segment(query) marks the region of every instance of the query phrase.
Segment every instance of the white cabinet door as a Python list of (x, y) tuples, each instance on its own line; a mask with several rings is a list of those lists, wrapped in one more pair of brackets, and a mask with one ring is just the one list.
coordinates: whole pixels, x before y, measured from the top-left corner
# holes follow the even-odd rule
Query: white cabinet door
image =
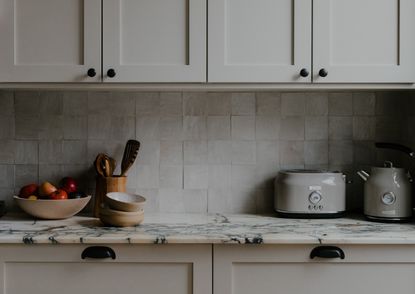
[[(415, 1), (411, 0), (314, 0), (313, 17), (314, 23), (313, 46), (314, 81), (320, 83), (348, 82), (352, 83), (369, 82), (382, 82), (411, 83), (415, 81)], [(322, 77), (318, 74), (323, 67), (327, 72), (327, 77)]]
[[(100, 80), (101, 66), (101, 0), (0, 0), (0, 82), (95, 82)], [(96, 75), (92, 77), (88, 77), (87, 73), (90, 68), (95, 69)]]
[(29, 293), (54, 294), (95, 293), (99, 294), (132, 293), (158, 294), (162, 293), (177, 294), (212, 294), (212, 279), (211, 246), (207, 245), (136, 245), (124, 245), (110, 246), (116, 254), (116, 259), (89, 259), (81, 260), (81, 254), (87, 246), (69, 245), (1, 245), (0, 250), (0, 294), (18, 294)]
[[(311, 48), (312, 0), (209, 0), (208, 15), (208, 82), (265, 82), (269, 83), (288, 82), (298, 82), (302, 83), (311, 81)], [(303, 77), (299, 74), (303, 68), (310, 72), (309, 76)]]
[(267, 294), (271, 293), (292, 294), (347, 294), (354, 293), (358, 294), (371, 293), (381, 294), (402, 293), (415, 293), (415, 247), (402, 245), (388, 246), (371, 245), (353, 246), (339, 246), (345, 252), (345, 259), (310, 259), (310, 251), (316, 246), (296, 245), (260, 245), (256, 246), (238, 245), (214, 245), (214, 294), (227, 294), (231, 293), (244, 294)]
[[(103, 66), (105, 82), (206, 82), (206, 0), (103, 0)], [(114, 69), (115, 77), (107, 73), (109, 69)]]

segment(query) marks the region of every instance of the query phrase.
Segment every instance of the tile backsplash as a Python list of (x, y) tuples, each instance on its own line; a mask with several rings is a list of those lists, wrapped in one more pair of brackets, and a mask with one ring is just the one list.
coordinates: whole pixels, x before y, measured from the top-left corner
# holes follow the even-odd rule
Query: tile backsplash
[(97, 153), (106, 152), (120, 162), (125, 142), (132, 137), (138, 139), (142, 144), (138, 159), (128, 178), (128, 190), (144, 195), (148, 200), (147, 211), (179, 212), (271, 212), (273, 205), (273, 179), (281, 168), (313, 168), (343, 170), (354, 182), (348, 186), (348, 207), (353, 210), (362, 206), (362, 184), (354, 174), (357, 169), (380, 163), (387, 158), (405, 166), (407, 159), (393, 152), (381, 152), (374, 150), (374, 140), (383, 140), (408, 143), (415, 147), (415, 94), (407, 92), (307, 92), (303, 93), (281, 92), (171, 92), (153, 92), (149, 93), (125, 91), (44, 91), (0, 90), (0, 198), (5, 199), (10, 209), (14, 209), (11, 197), (24, 183), (48, 181), (56, 182), (62, 177), (68, 175), (79, 179), (83, 189), (92, 193), (95, 185), (92, 163)]

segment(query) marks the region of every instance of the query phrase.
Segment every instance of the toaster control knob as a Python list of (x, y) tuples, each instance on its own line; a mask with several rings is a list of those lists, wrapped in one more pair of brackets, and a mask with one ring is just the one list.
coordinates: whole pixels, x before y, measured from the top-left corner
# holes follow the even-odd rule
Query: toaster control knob
[(312, 204), (316, 204), (320, 202), (322, 198), (322, 197), (321, 193), (317, 191), (313, 191), (309, 196), (309, 200)]
[(387, 205), (391, 205), (395, 203), (396, 199), (396, 197), (393, 192), (388, 192), (384, 194), (383, 194), (381, 198), (383, 204)]

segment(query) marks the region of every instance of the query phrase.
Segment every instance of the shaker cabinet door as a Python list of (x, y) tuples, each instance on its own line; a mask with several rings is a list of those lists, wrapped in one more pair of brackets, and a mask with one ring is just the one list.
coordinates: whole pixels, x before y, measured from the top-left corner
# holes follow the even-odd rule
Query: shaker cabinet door
[(314, 0), (313, 15), (314, 24), (313, 45), (314, 82), (321, 83), (375, 83), (379, 82), (404, 83), (415, 83), (415, 1), (411, 0)]
[(255, 246), (239, 245), (214, 245), (214, 294), (227, 294), (231, 293), (244, 294), (267, 294), (271, 293), (292, 294), (345, 294), (354, 293), (358, 294), (373, 293), (379, 294), (402, 293), (415, 293), (415, 284), (414, 280), (415, 272), (415, 250), (414, 246), (397, 245), (393, 246), (381, 245), (360, 245), (339, 246), (344, 249), (345, 259), (327, 258), (320, 258), (310, 259), (310, 251), (317, 246), (293, 244), (295, 245), (261, 245)]
[(162, 293), (177, 294), (212, 294), (212, 279), (211, 246), (207, 245), (196, 246), (188, 245), (159, 246), (155, 245), (110, 245), (116, 255), (116, 258), (95, 259), (93, 258), (81, 259), (81, 255), (84, 249), (88, 247), (83, 245), (62, 245), (0, 245), (0, 294), (23, 294), (27, 293), (44, 294), (118, 294), (131, 293), (158, 294)]
[(208, 82), (265, 82), (269, 83), (290, 82), (296, 82), (303, 83), (311, 81), (311, 46), (312, 0), (209, 0), (208, 17)]
[(104, 82), (206, 82), (206, 0), (103, 0), (103, 74)]
[(101, 0), (0, 0), (0, 82), (96, 82), (100, 80), (101, 64)]

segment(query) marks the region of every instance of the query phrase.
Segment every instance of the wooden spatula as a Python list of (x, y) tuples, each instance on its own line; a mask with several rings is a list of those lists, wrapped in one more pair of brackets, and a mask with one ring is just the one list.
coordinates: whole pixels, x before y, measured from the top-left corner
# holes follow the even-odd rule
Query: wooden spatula
[(128, 140), (126, 145), (125, 148), (121, 164), (121, 176), (125, 176), (125, 175), (129, 169), (130, 169), (134, 162), (137, 157), (140, 146), (140, 142), (139, 142), (135, 140)]

